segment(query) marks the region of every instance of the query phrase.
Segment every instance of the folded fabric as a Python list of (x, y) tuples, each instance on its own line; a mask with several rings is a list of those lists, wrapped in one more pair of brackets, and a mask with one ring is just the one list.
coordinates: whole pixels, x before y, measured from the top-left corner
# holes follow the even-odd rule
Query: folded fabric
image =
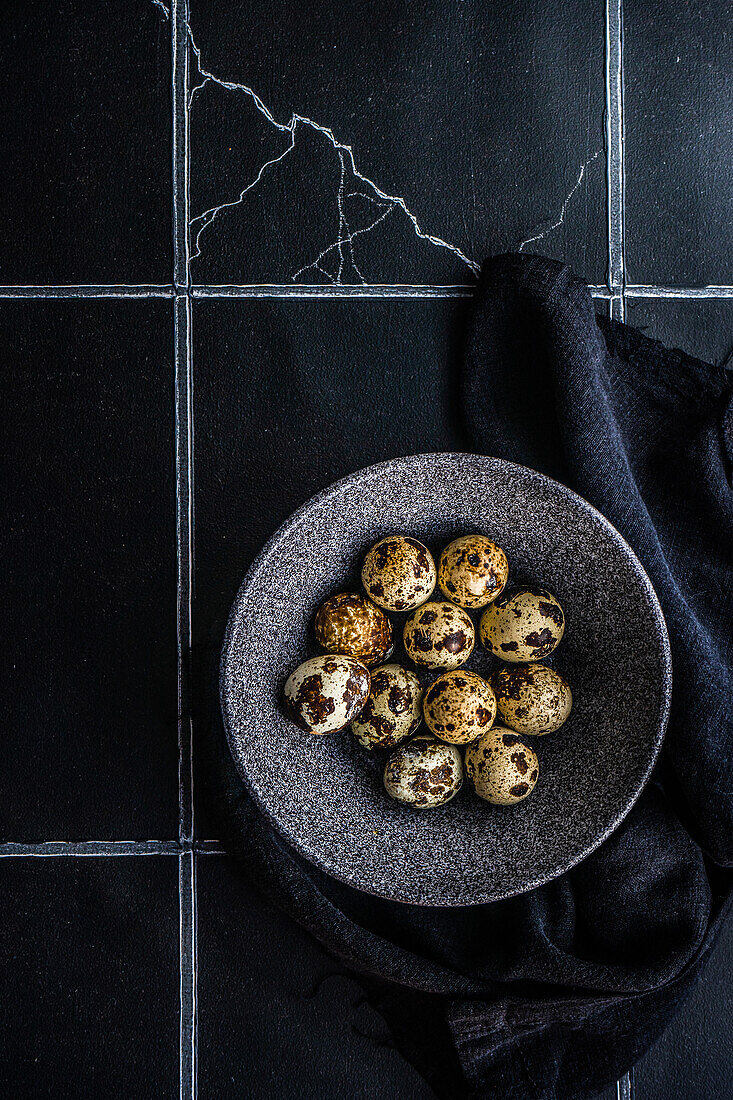
[(530, 893), (490, 905), (445, 910), (397, 904), (357, 892), (325, 876), (288, 849), (251, 805), (220, 745), (216, 763), (231, 845), (254, 882), (356, 972), (391, 1027), (396, 1042), (441, 1096), (536, 1100), (589, 1098), (625, 1072), (659, 1035), (697, 978), (723, 920), (733, 892), (733, 681), (730, 662), (733, 645), (733, 389), (728, 371), (663, 348), (627, 327), (597, 318), (588, 288), (566, 268), (540, 257), (509, 255), (486, 262), (479, 281), (462, 380), (462, 406), (471, 449), (529, 465), (567, 484), (603, 512), (634, 548), (653, 581), (667, 620), (673, 654), (674, 686), (670, 725), (653, 779), (617, 832), (571, 872)]

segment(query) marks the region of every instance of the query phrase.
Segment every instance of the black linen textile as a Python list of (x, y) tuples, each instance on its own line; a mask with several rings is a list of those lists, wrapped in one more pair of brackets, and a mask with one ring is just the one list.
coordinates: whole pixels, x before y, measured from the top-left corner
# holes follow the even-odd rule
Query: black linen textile
[(465, 359), (461, 401), (471, 449), (523, 463), (562, 481), (599, 508), (628, 540), (650, 575), (666, 616), (672, 646), (674, 683), (670, 726), (654, 777), (623, 824), (599, 849), (564, 876), (525, 895), (489, 905), (436, 910), (392, 903), (352, 890), (305, 863), (280, 840), (254, 808), (238, 781), (219, 737), (212, 735), (212, 754), (231, 845), (250, 879), (359, 974), (370, 998), (388, 1020), (394, 1040), (441, 1097), (590, 1098), (634, 1063), (660, 1033), (697, 978), (728, 910), (733, 882), (733, 739), (731, 658), (733, 617), (733, 493), (733, 394), (729, 372), (666, 349), (628, 328), (596, 318), (590, 292), (567, 268), (538, 257), (510, 255), (488, 261), (482, 269)]

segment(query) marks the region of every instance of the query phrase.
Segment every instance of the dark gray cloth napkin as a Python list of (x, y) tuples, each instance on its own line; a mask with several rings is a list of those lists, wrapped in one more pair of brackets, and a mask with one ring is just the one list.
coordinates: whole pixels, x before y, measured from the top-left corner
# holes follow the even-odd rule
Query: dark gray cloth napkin
[(568, 874), (528, 894), (490, 905), (444, 910), (394, 904), (352, 890), (320, 873), (287, 848), (253, 808), (220, 746), (217, 761), (222, 809), (233, 849), (250, 878), (360, 976), (368, 994), (390, 1024), (395, 1041), (441, 1097), (589, 1098), (633, 1065), (664, 1028), (699, 974), (729, 906), (733, 882), (733, 683), (730, 652), (733, 646), (733, 391), (729, 372), (664, 348), (631, 329), (597, 318), (588, 288), (566, 268), (539, 257), (508, 255), (488, 261), (481, 272), (464, 365), (462, 403), (471, 449), (523, 463), (562, 481), (599, 508), (630, 542), (652, 579), (667, 619), (673, 654), (674, 684), (670, 725), (655, 776), (623, 824), (600, 848)]

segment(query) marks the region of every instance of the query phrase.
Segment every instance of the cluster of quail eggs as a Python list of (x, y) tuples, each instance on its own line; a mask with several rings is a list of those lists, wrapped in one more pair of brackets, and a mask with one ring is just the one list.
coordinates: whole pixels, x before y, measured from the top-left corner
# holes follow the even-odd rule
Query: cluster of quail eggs
[[(484, 535), (475, 534), (457, 538), (442, 551), (437, 568), (428, 547), (412, 537), (397, 535), (382, 539), (367, 552), (360, 575), (365, 593), (344, 592), (330, 598), (317, 610), (315, 636), (324, 653), (301, 664), (288, 678), (284, 692), (287, 711), (299, 729), (322, 736), (351, 726), (353, 735), (366, 750), (391, 750), (384, 769), (384, 787), (393, 800), (419, 808), (440, 807), (459, 793), (466, 774), (480, 798), (503, 807), (520, 802), (532, 792), (540, 776), (538, 756), (521, 738), (554, 732), (566, 721), (572, 706), (571, 688), (556, 670), (539, 662), (554, 652), (565, 632), (564, 612), (554, 595), (540, 587), (508, 584), (509, 566), (505, 552)], [(476, 630), (469, 611), (480, 611), (479, 636), (483, 647), (503, 663), (486, 677), (463, 668), (476, 646)], [(438, 673), (424, 690), (417, 671), (389, 661), (394, 649), (393, 627), (387, 613), (407, 613), (402, 635), (407, 659), (425, 676)], [(444, 599), (432, 599), (437, 584)]]

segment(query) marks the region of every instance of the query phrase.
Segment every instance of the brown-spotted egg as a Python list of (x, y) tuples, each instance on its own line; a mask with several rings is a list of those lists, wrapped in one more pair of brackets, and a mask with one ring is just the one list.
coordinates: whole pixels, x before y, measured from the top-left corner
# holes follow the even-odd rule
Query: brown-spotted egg
[(328, 653), (350, 655), (370, 667), (386, 660), (393, 650), (392, 626), (384, 612), (372, 602), (360, 594), (344, 592), (334, 596), (325, 601), (316, 614), (315, 631), (318, 642)]
[(438, 570), (438, 585), (446, 597), (463, 607), (473, 609), (485, 606), (497, 598), (505, 587), (508, 577), (509, 568), (506, 553), (485, 536), (476, 534), (461, 537), (450, 543), (441, 554)]
[(298, 727), (307, 732), (321, 735), (341, 730), (360, 712), (368, 697), (370, 686), (370, 674), (366, 666), (351, 657), (343, 655), (323, 655), (305, 661), (291, 675), (285, 684), (284, 695), (288, 714)]
[(433, 808), (444, 804), (454, 797), (463, 784), (463, 768), (460, 754), (457, 748), (425, 736), (417, 736), (394, 751), (388, 759), (384, 773), (384, 786), (391, 798), (418, 808)]
[(365, 704), (358, 717), (352, 720), (351, 729), (358, 740), (367, 749), (393, 747), (410, 737), (418, 728), (422, 719), (422, 691), (419, 680), (415, 673), (395, 664), (387, 664), (373, 671), (371, 675), (371, 688)]
[(460, 669), (447, 672), (437, 678), (426, 690), (423, 701), (423, 712), (426, 725), (436, 737), (449, 743), (464, 744), (473, 741), (491, 726), (496, 716), (497, 704), (493, 690), (486, 680), (474, 673)]
[(538, 759), (533, 750), (524, 744), (515, 732), (504, 727), (495, 726), (467, 747), (465, 758), (465, 770), (478, 795), (485, 800), (496, 805), (511, 805), (521, 801), (529, 795), (536, 784), (539, 772)]
[(460, 667), (469, 657), (475, 645), (475, 630), (471, 619), (464, 610), (446, 601), (432, 601), (423, 605), (408, 618), (403, 631), (403, 639), (407, 654), (415, 663), (431, 669)]
[(562, 676), (552, 669), (539, 663), (507, 665), (492, 674), (490, 680), (496, 696), (499, 714), (503, 723), (520, 733), (530, 735), (543, 735), (558, 730), (569, 716), (572, 706), (572, 694), (569, 686)]
[(369, 550), (365, 558), (361, 575), (364, 588), (374, 602), (386, 610), (395, 611), (411, 610), (425, 602), (433, 592), (436, 581), (435, 563), (428, 549), (418, 540), (403, 536), (390, 536), (381, 540)]
[(480, 624), (481, 639), (485, 647), (501, 659), (512, 663), (534, 661), (546, 657), (556, 648), (563, 636), (565, 625), (564, 614), (556, 598), (544, 589), (527, 586), (513, 586), (506, 589), (483, 613)]

